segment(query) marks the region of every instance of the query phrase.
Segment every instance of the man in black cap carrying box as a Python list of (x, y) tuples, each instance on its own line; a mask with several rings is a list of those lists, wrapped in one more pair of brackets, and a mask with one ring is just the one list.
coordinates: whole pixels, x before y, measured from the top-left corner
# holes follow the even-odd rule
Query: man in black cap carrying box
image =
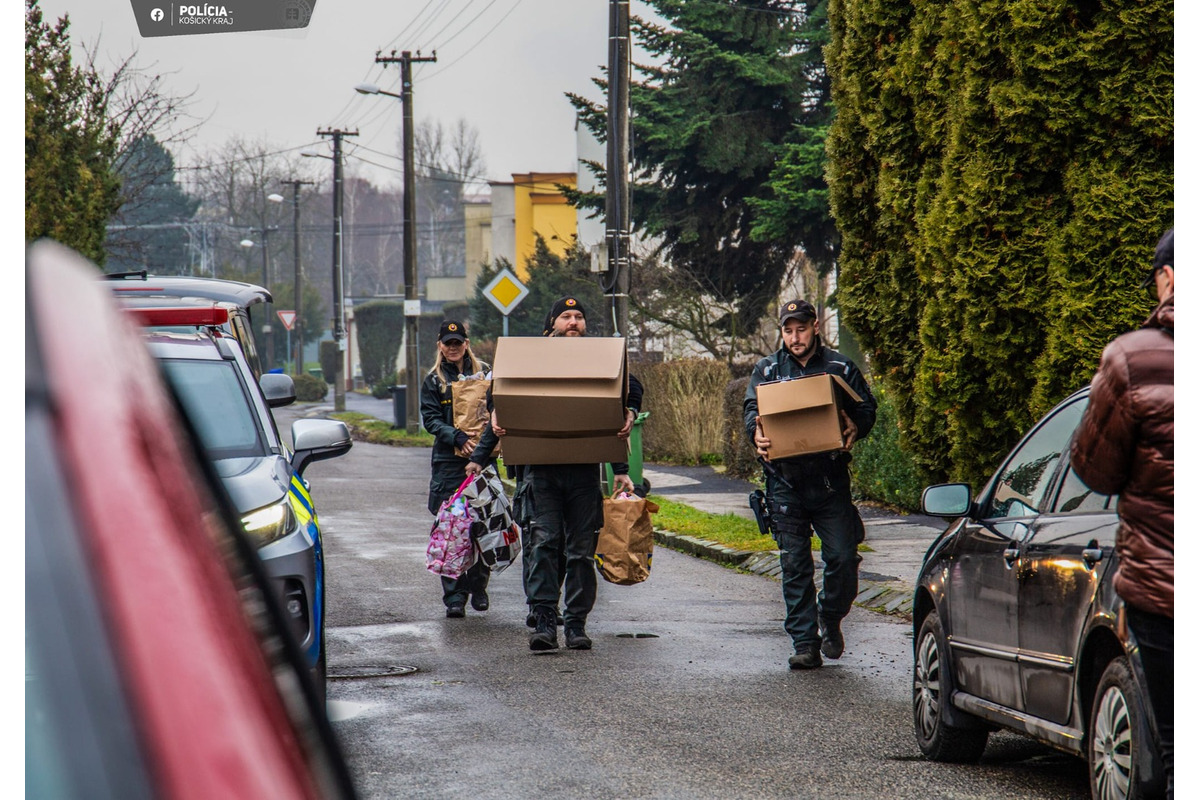
[[(529, 648), (537, 652), (558, 649), (557, 614), (560, 595), (564, 595), (565, 607), (563, 622), (566, 646), (570, 649), (590, 650), (593, 642), (586, 634), (585, 623), (596, 599), (597, 578), (594, 560), (598, 534), (603, 525), (603, 500), (600, 465), (596, 463), (525, 465), (518, 480), (528, 484), (532, 499), (532, 529), (523, 557), (529, 567), (524, 577), (527, 599), (531, 607), (535, 629), (530, 637)], [(586, 313), (578, 296), (559, 297), (545, 320), (543, 336), (581, 337), (587, 335)], [(497, 426), (490, 424), (472, 455), (468, 471), (479, 471), (498, 439), (506, 432)], [(641, 385), (631, 378), (625, 425), (616, 435), (628, 438), (641, 403)], [(634, 489), (626, 464), (613, 464), (615, 488), (632, 493)]]
[[(779, 315), (783, 345), (776, 353), (760, 360), (753, 370), (743, 404), (745, 429), (766, 469), (766, 490), (774, 528), (779, 540), (783, 595), (786, 608), (785, 629), (792, 638), (795, 651), (788, 664), (793, 669), (810, 669), (822, 666), (822, 657), (839, 659), (845, 647), (839, 623), (849, 612), (857, 593), (859, 560), (856, 547), (864, 538), (863, 524), (852, 501), (848, 466), (852, 443), (867, 436), (876, 421), (876, 403), (859, 368), (851, 360), (821, 343), (816, 312), (811, 304), (801, 299), (783, 303)], [(757, 386), (762, 383), (810, 376), (824, 373), (839, 376), (863, 399), (856, 403), (847, 397), (842, 412), (844, 449), (768, 461), (770, 442), (758, 424)], [(815, 591), (811, 538), (815, 530), (820, 539), (824, 565), (823, 585), (819, 597)]]

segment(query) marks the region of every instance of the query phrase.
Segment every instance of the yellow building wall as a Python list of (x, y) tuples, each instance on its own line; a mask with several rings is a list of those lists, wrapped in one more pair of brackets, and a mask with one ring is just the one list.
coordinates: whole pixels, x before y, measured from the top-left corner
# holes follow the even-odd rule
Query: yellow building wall
[(576, 175), (572, 173), (535, 173), (513, 174), (514, 196), (516, 273), (523, 280), (528, 278), (527, 260), (535, 253), (536, 237), (540, 233), (551, 251), (560, 256), (565, 255), (576, 237), (576, 210), (557, 189), (556, 185), (576, 186)]

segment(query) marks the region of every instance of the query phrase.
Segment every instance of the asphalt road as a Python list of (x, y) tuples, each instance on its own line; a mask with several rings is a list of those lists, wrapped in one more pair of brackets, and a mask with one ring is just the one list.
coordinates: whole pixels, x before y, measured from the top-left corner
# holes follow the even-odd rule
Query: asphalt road
[[(911, 639), (907, 627), (897, 619), (856, 608), (844, 625), (848, 649), (842, 659), (813, 672), (790, 672), (786, 665), (791, 645), (781, 626), (783, 609), (778, 582), (659, 548), (649, 581), (629, 588), (600, 583), (599, 599), (587, 626), (596, 649), (533, 654), (528, 650), (519, 564), (492, 578), (492, 611), (446, 620), (437, 578), (424, 570), (424, 550), (432, 517), (425, 508), (430, 451), (356, 443), (350, 455), (310, 466), (307, 475), (324, 529), (328, 585), (329, 709), (363, 798), (562, 797), (635, 798), (1079, 798), (1087, 797), (1084, 763), (1012, 734), (995, 734), (981, 765), (950, 766), (922, 761), (911, 734), (910, 691)], [(280, 409), (281, 428), (306, 409)]]

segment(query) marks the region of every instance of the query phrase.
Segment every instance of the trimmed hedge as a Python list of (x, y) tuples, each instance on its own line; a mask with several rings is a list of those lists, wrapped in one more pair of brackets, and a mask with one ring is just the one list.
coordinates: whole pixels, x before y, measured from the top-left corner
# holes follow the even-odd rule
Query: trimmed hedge
[(921, 493), (929, 482), (920, 470), (905, 443), (890, 390), (876, 381), (871, 390), (877, 402), (877, 418), (870, 434), (852, 447), (851, 473), (853, 490), (856, 496), (879, 501), (914, 511), (919, 510)]
[(310, 374), (296, 374), (291, 376), (294, 383), (297, 401), (314, 402), (323, 400), (328, 392), (328, 384), (322, 379)]
[(937, 478), (961, 479), (979, 485), (1028, 426), (1057, 401), (1089, 380), (1105, 342), (1139, 323), (1153, 304), (1137, 287), (1160, 234), (1173, 220), (1173, 4), (1167, 0), (1115, 0), (1105, 3), (1046, 3), (1039, 0), (960, 0), (915, 4), (907, 0), (830, 0), (831, 45), (825, 50), (838, 112), (830, 134), (828, 172), (832, 210), (842, 236), (838, 297), (844, 323), (853, 328), (876, 373), (892, 392), (898, 419), (922, 469)]
[(382, 386), (384, 395), (394, 379), (397, 358), (405, 332), (404, 304), (392, 301), (371, 301), (355, 308), (355, 319), (359, 349), (359, 359), (364, 382), (374, 391)]

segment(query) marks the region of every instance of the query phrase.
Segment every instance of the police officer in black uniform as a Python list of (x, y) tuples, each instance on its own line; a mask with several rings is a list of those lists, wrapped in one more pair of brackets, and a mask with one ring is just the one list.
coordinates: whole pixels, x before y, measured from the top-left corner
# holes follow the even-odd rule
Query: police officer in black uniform
[[(454, 428), (451, 384), (460, 377), (488, 371), (490, 366), (475, 357), (471, 351), (465, 329), (459, 321), (445, 320), (440, 327), (437, 342), (438, 354), (433, 367), (421, 385), (421, 412), (423, 426), (434, 438), (428, 508), (435, 515), (443, 502), (450, 498), (465, 479), (469, 460), (455, 451), (473, 446), (468, 433)], [(480, 559), (469, 570), (457, 579), (441, 577), (446, 616), (450, 618), (465, 617), (465, 606), (469, 598), (473, 609), (486, 612), (491, 604), (486, 590), (491, 571)]]
[[(529, 568), (525, 574), (525, 592), (532, 608), (535, 631), (530, 635), (529, 648), (537, 652), (559, 648), (556, 625), (559, 599), (565, 588), (564, 637), (567, 648), (585, 650), (592, 648), (592, 640), (586, 635), (585, 624), (596, 598), (597, 580), (594, 558), (599, 531), (603, 524), (603, 500), (600, 465), (596, 463), (525, 465), (520, 480), (529, 486), (532, 527), (523, 555)], [(569, 337), (586, 336), (586, 315), (582, 304), (576, 296), (558, 298), (547, 317), (544, 335)], [(478, 471), (494, 445), (495, 436), (504, 436), (504, 430), (495, 426), (495, 417), (472, 455), (469, 471)], [(632, 378), (625, 424), (617, 435), (627, 438), (640, 408), (641, 385), (634, 392)], [(615, 487), (631, 493), (635, 490), (626, 464), (613, 464)]]
[[(845, 647), (839, 623), (849, 612), (857, 593), (859, 557), (856, 546), (865, 538), (861, 519), (852, 501), (849, 470), (851, 444), (868, 435), (876, 419), (876, 403), (862, 374), (852, 360), (820, 343), (816, 310), (804, 299), (783, 303), (779, 316), (783, 346), (774, 354), (759, 360), (753, 371), (743, 403), (745, 429), (765, 467), (767, 497), (780, 545), (783, 594), (786, 608), (785, 629), (792, 638), (795, 652), (788, 661), (791, 669), (810, 669), (822, 666), (822, 653), (828, 659), (839, 659)], [(823, 373), (840, 376), (862, 399), (858, 404), (845, 396), (842, 414), (845, 449), (767, 461), (769, 442), (758, 425), (757, 385), (767, 382)], [(815, 590), (811, 539), (814, 528), (821, 541), (825, 577), (819, 597)]]

